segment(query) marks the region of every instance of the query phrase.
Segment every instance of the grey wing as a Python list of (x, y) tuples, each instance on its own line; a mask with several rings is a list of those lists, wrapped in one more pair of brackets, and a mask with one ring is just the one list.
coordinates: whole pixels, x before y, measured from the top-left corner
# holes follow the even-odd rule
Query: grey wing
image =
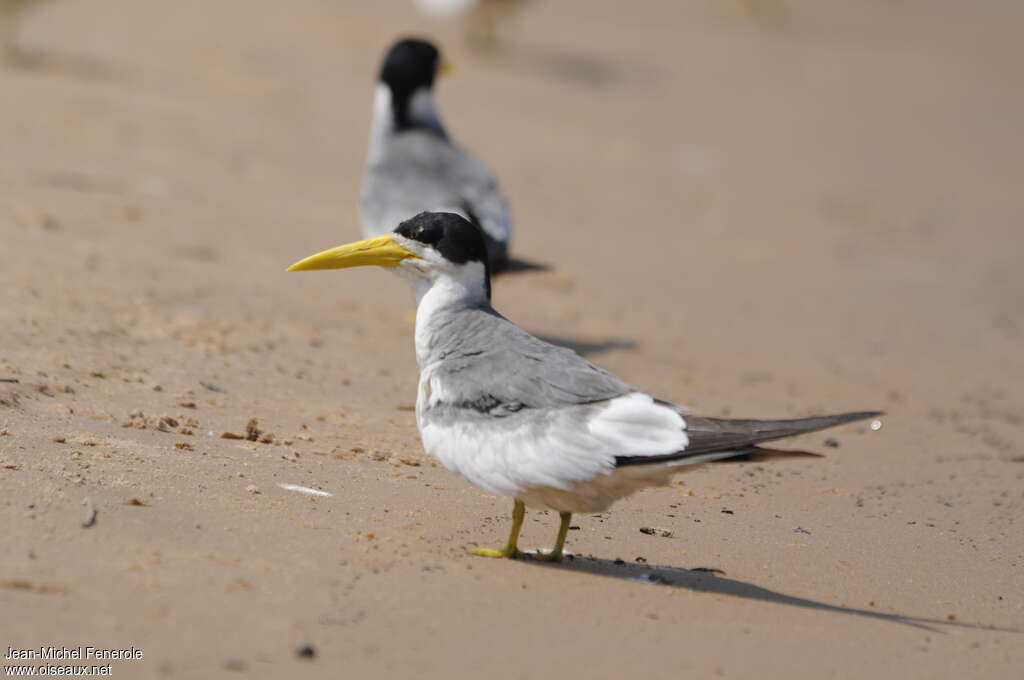
[(507, 413), (523, 409), (540, 409), (595, 404), (635, 391), (609, 372), (587, 361), (571, 350), (542, 341), (490, 310), (472, 310), (447, 321), (441, 331), (435, 335), (435, 346), (441, 360), (435, 369), (436, 378), (441, 382), (452, 406)]
[(508, 257), (508, 248), (511, 240), (513, 227), (507, 201), (500, 189), (495, 175), (483, 162), (460, 149), (456, 149), (461, 155), (460, 162), (451, 164), (451, 169), (454, 174), (453, 180), (461, 189), (462, 202), (461, 207), (467, 217), (481, 228), (487, 241), (488, 253), (492, 266), (495, 270), (504, 268)]
[(448, 211), (459, 212), (479, 225), (486, 236), (492, 263), (500, 266), (506, 258), (512, 227), (508, 206), (494, 175), (484, 163), (447, 139), (422, 131), (409, 131), (389, 140), (380, 160), (368, 168), (364, 180), (361, 204), (365, 235), (372, 236), (391, 231), (402, 221), (424, 211)]
[(513, 494), (534, 487), (571, 488), (574, 484), (613, 471), (617, 455), (657, 455), (680, 450), (685, 444), (681, 418), (674, 411), (655, 404), (651, 397), (631, 389), (617, 378), (569, 350), (543, 342), (488, 310), (467, 310), (438, 319), (431, 337), (431, 356), (423, 356), (417, 419), (425, 449), (451, 469), (493, 493)]
[(436, 167), (441, 156), (447, 153), (447, 142), (433, 135), (416, 131), (406, 133), (388, 141), (379, 160), (367, 167), (362, 187), (361, 206), (364, 235), (368, 237), (390, 232), (401, 222), (421, 212), (456, 208), (460, 199), (446, 181), (440, 181)]
[(541, 453), (529, 459), (539, 472), (524, 487), (547, 475), (552, 479), (587, 479), (589, 475), (631, 465), (688, 465), (722, 460), (745, 453), (757, 444), (877, 416), (878, 412), (860, 412), (787, 420), (733, 420), (690, 416), (683, 407), (642, 394), (572, 351), (541, 341), (490, 310), (466, 310), (442, 319), (432, 331), (433, 354), (426, 360), (429, 398), (421, 415), (421, 426), (473, 422), (492, 433), (528, 430), (530, 437), (517, 439), (520, 445), (540, 451), (557, 450), (561, 454), (547, 462)]

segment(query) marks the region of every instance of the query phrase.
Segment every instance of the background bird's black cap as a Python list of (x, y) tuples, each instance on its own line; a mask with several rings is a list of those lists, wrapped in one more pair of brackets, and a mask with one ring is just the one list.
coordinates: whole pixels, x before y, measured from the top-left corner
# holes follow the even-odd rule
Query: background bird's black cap
[(421, 87), (432, 87), (440, 62), (440, 52), (434, 44), (426, 40), (415, 38), (408, 38), (397, 41), (387, 52), (380, 73), (380, 80), (390, 86), (393, 91), (407, 94)]

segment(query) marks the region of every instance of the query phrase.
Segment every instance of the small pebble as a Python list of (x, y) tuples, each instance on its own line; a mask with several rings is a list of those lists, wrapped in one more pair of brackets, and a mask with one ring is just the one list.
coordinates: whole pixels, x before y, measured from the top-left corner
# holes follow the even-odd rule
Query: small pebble
[(95, 505), (88, 499), (84, 499), (83, 504), (86, 508), (86, 513), (80, 525), (84, 528), (88, 528), (94, 526), (96, 522), (98, 512)]

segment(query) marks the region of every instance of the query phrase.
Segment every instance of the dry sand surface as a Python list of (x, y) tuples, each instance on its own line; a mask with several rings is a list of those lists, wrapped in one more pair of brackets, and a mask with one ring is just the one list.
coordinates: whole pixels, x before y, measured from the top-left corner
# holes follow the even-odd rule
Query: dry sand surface
[[(487, 60), (465, 52), (457, 25), (419, 19), (410, 3), (315, 0), (79, 0), (43, 3), (20, 26), (21, 60), (0, 74), (0, 532), (0, 646), (139, 647), (144, 660), (113, 662), (114, 677), (505, 677), (1024, 678), (1024, 304), (1021, 260), (1024, 174), (1021, 3), (947, 0), (536, 1), (523, 13), (506, 50)], [(551, 271), (506, 276), (495, 283), (497, 308), (535, 333), (575, 347), (628, 381), (708, 415), (780, 417), (869, 408), (887, 410), (883, 429), (849, 426), (786, 443), (824, 457), (710, 466), (620, 503), (608, 514), (575, 518), (567, 547), (578, 557), (558, 567), (469, 557), (464, 547), (504, 541), (511, 502), (481, 493), (422, 453), (412, 411), (417, 381), (408, 291), (399, 279), (379, 270), (285, 274), (291, 261), (358, 236), (357, 204), (375, 70), (386, 43), (409, 30), (435, 35), (460, 68), (440, 86), (441, 106), (456, 137), (496, 167), (514, 207), (519, 257), (554, 265)], [(523, 532), (526, 546), (549, 546), (558, 517), (531, 511)], [(268, 442), (220, 438), (252, 420)], [(280, 486), (295, 483), (334, 494), (316, 498)]]

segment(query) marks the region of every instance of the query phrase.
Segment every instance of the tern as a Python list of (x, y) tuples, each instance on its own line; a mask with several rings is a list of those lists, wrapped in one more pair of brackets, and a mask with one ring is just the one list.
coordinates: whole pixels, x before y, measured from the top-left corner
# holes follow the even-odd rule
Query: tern
[[(415, 348), (420, 371), (416, 416), (423, 447), (444, 466), (489, 493), (513, 497), (512, 528), (503, 549), (473, 548), (469, 552), (480, 556), (561, 560), (572, 513), (597, 513), (641, 488), (666, 484), (676, 472), (752, 452), (757, 444), (881, 415), (875, 410), (787, 420), (736, 420), (693, 416), (676, 403), (659, 399), (633, 387), (572, 351), (536, 338), (497, 312), (491, 305), (486, 241), (477, 227), (455, 213), (422, 213), (400, 224), (393, 232), (324, 251), (293, 264), (288, 271), (335, 269), (371, 265), (392, 268), (410, 283), (416, 300)], [(560, 525), (553, 550), (547, 553), (525, 553), (517, 547), (526, 506), (560, 512)]]
[(414, 0), (414, 4), (424, 15), (442, 19), (462, 16), (464, 37), (467, 46), (482, 53), (494, 53), (500, 46), (501, 29), (511, 22), (530, 0)]
[(402, 39), (392, 46), (385, 56), (375, 95), (368, 158), (361, 194), (361, 211), (364, 238), (389, 233), (397, 224), (424, 211), (445, 211), (458, 213), (477, 224), (483, 230), (492, 271), (505, 269), (512, 232), (512, 223), (507, 202), (493, 173), (487, 165), (451, 140), (436, 107), (433, 88), (436, 76), (450, 69), (435, 45), (421, 39)]

